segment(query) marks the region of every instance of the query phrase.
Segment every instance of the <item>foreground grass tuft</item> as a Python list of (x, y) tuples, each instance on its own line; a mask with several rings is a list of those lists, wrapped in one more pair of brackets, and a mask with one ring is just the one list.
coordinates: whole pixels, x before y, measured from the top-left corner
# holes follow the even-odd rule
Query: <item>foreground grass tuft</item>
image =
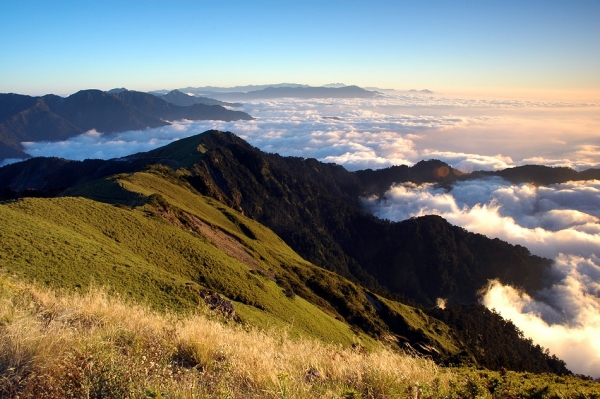
[(85, 294), (65, 294), (2, 276), (0, 282), (0, 397), (71, 398), (353, 398), (509, 398), (517, 397), (556, 398), (597, 398), (600, 384), (573, 378), (493, 373), (467, 369), (453, 370), (439, 368), (429, 360), (407, 356), (384, 348), (368, 352), (324, 344), (318, 341), (288, 338), (283, 331), (262, 331), (216, 319), (204, 310), (183, 316), (161, 314), (142, 306), (129, 304), (94, 287)]

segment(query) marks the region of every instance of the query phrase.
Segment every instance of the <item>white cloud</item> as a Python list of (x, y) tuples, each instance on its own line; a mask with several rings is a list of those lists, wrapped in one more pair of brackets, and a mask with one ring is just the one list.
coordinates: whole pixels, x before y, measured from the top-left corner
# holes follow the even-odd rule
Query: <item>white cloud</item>
[[(576, 145), (568, 148), (573, 148), (563, 154), (569, 158), (546, 158), (538, 156), (534, 156), (524, 159), (519, 163), (520, 165), (529, 164), (539, 164), (551, 166), (557, 166), (570, 167), (577, 170), (581, 170), (600, 167), (600, 145), (594, 145), (588, 144), (584, 145)], [(564, 145), (568, 146), (568, 142), (563, 142)]]
[(600, 263), (598, 257), (584, 258), (572, 255), (560, 255), (555, 262), (554, 269), (555, 273), (563, 276), (560, 282), (544, 290), (538, 295), (544, 300), (537, 300), (509, 286), (504, 286), (496, 281), (491, 283), (484, 295), (482, 302), (489, 308), (493, 308), (520, 328), (526, 336), (531, 338), (538, 344), (546, 348), (566, 362), (568, 367), (574, 372), (595, 377), (600, 377), (600, 305), (600, 285)]
[(405, 184), (392, 187), (382, 200), (372, 199), (364, 201), (367, 208), (378, 217), (396, 221), (415, 216), (430, 214), (437, 214), (445, 218), (451, 223), (491, 237), (497, 237), (509, 242), (525, 246), (538, 255), (553, 258), (562, 253), (578, 254), (583, 256), (600, 255), (600, 181), (574, 182), (553, 185), (546, 187), (537, 187), (528, 184), (514, 185), (498, 178), (483, 180), (474, 180), (456, 183), (449, 192), (430, 184), (418, 186), (411, 184)]
[(600, 319), (600, 181), (575, 182), (539, 187), (527, 184), (513, 185), (499, 178), (456, 183), (449, 192), (432, 184), (425, 185), (405, 184), (392, 187), (381, 200), (374, 198), (364, 200), (365, 207), (379, 217), (397, 221), (427, 214), (438, 214), (454, 224), (475, 232), (525, 246), (538, 255), (555, 259), (552, 273), (556, 284), (539, 292), (532, 298), (514, 289), (496, 282), (491, 285), (483, 299), (485, 306), (498, 310), (505, 318), (510, 319), (532, 339), (566, 361), (568, 366), (576, 372), (600, 377)]
[(426, 156), (432, 159), (437, 159), (443, 161), (457, 169), (463, 172), (471, 172), (481, 170), (502, 170), (514, 165), (513, 160), (509, 157), (499, 154), (492, 156), (464, 153), (459, 153), (444, 151), (425, 149), (421, 154), (422, 158)]
[(122, 157), (138, 152), (146, 151), (169, 144), (173, 141), (194, 134), (189, 128), (191, 122), (179, 122), (172, 125), (154, 129), (148, 129), (140, 131), (133, 131), (114, 134), (105, 134), (92, 130), (64, 141), (52, 142), (28, 142), (22, 143), (27, 153), (33, 156), (54, 156), (74, 160), (95, 159), (106, 159)]

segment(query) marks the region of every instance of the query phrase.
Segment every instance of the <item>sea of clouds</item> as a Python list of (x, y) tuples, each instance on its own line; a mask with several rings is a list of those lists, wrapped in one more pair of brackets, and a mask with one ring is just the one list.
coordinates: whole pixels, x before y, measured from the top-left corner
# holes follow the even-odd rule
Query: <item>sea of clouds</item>
[(421, 185), (405, 184), (393, 186), (382, 198), (364, 199), (365, 207), (379, 217), (397, 221), (426, 214), (438, 214), (452, 223), (466, 229), (527, 247), (534, 254), (554, 259), (552, 270), (553, 284), (531, 296), (496, 281), (490, 282), (481, 301), (489, 308), (494, 308), (507, 319), (511, 319), (526, 335), (567, 362), (568, 367), (576, 373), (600, 377), (600, 273), (600, 181), (571, 182), (540, 187), (527, 184), (513, 185), (499, 178), (458, 182), (449, 191), (430, 184)]
[[(338, 163), (351, 170), (415, 163), (423, 159), (440, 159), (463, 171), (492, 170), (533, 163), (554, 166), (568, 166), (578, 170), (600, 166), (600, 105), (594, 104), (501, 100), (480, 100), (408, 93), (388, 93), (371, 99), (335, 99), (313, 100), (282, 99), (247, 102), (242, 109), (257, 118), (251, 121), (224, 122), (216, 121), (178, 121), (167, 127), (114, 134), (91, 131), (66, 141), (49, 143), (24, 143), (27, 153), (33, 156), (56, 156), (70, 159), (115, 158), (163, 146), (173, 141), (211, 129), (231, 131), (263, 151)], [(556, 260), (552, 271), (555, 283), (532, 297), (497, 282), (490, 282), (481, 301), (513, 321), (526, 335), (564, 360), (574, 372), (600, 377), (600, 284), (600, 181), (575, 182), (539, 187), (526, 184), (513, 185), (499, 178), (456, 183), (449, 191), (430, 185), (405, 184), (391, 187), (384, 197), (364, 199), (364, 206), (376, 215), (393, 221), (426, 214), (439, 214), (454, 224), (475, 232), (525, 246), (535, 254)]]
[(316, 99), (312, 100), (280, 99), (247, 102), (243, 109), (257, 119), (250, 121), (223, 122), (217, 121), (179, 122), (161, 128), (107, 135), (94, 131), (60, 142), (40, 142), (24, 143), (26, 153), (35, 156), (58, 156), (70, 159), (103, 158), (117, 157), (162, 146), (174, 140), (212, 129), (231, 131), (262, 150), (287, 155), (316, 158), (323, 161), (341, 164), (350, 170), (385, 167), (401, 164), (412, 164), (422, 159), (440, 159), (463, 171), (500, 169), (530, 163), (567, 166), (580, 170), (600, 166), (600, 138), (597, 132), (600, 125), (600, 105), (592, 104), (496, 100), (478, 100), (450, 98), (436, 95), (401, 94), (387, 94), (368, 99)]

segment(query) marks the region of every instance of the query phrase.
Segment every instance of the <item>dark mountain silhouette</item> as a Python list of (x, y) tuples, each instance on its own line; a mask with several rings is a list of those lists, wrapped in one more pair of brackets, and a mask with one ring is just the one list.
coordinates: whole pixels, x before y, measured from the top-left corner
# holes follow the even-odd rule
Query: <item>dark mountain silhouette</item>
[[(530, 339), (525, 338), (522, 331), (517, 328), (510, 320), (505, 320), (497, 313), (479, 304), (469, 304), (451, 307), (444, 309), (436, 308), (428, 310), (428, 314), (442, 321), (456, 332), (460, 341), (465, 343), (468, 348), (486, 348), (482, 351), (469, 350), (477, 362), (481, 362), (491, 369), (529, 370), (538, 373), (551, 372), (557, 374), (568, 374), (564, 362), (555, 356), (544, 352), (546, 351)], [(460, 363), (460, 355), (452, 359), (446, 359), (447, 363)], [(526, 352), (530, 356), (521, 356)]]
[(382, 195), (395, 183), (411, 182), (419, 184), (426, 183), (430, 183), (449, 184), (459, 179), (465, 175), (464, 173), (439, 160), (430, 160), (426, 161), (421, 161), (411, 167), (405, 165), (393, 166), (387, 168), (376, 170), (369, 169), (357, 171), (355, 173), (359, 179), (364, 190), (364, 195)]
[(83, 90), (65, 98), (50, 94), (42, 97), (33, 97), (15, 94), (0, 94), (0, 161), (7, 158), (27, 158), (20, 143), (28, 141), (49, 141), (64, 140), (92, 129), (105, 133), (112, 133), (133, 130), (140, 130), (168, 125), (170, 120), (186, 119), (191, 120), (208, 120), (212, 119), (229, 121), (243, 119), (253, 119), (250, 115), (240, 111), (232, 111), (218, 105), (194, 104), (186, 107), (174, 105), (150, 94), (120, 89), (115, 89), (110, 93), (97, 90)]
[(123, 88), (114, 88), (105, 92), (109, 94), (114, 94), (119, 93), (123, 91), (127, 91), (129, 89)]
[(150, 163), (148, 161), (130, 162), (111, 160), (90, 159), (82, 161), (74, 161), (53, 157), (36, 157), (24, 161), (4, 166), (0, 170), (0, 190), (4, 190), (0, 195), (0, 199), (11, 199), (23, 196), (44, 197), (50, 197), (58, 195), (67, 188), (93, 180), (119, 173), (131, 172), (142, 169)]
[(19, 149), (20, 145), (18, 141), (15, 142), (16, 144), (11, 143), (12, 140), (9, 138), (0, 140), (0, 161), (8, 159), (25, 159), (31, 156)]
[(514, 184), (529, 183), (537, 185), (545, 185), (585, 180), (600, 179), (600, 169), (591, 169), (579, 171), (566, 167), (553, 167), (541, 165), (528, 165), (515, 167), (497, 171), (477, 171), (469, 173), (464, 173), (438, 160), (419, 161), (412, 168), (404, 165), (390, 167), (377, 170), (368, 169), (355, 172), (367, 194), (380, 195), (389, 189), (392, 184), (405, 182), (424, 183), (438, 183), (443, 186), (449, 187), (453, 182), (466, 180), (483, 179), (493, 177), (499, 177)]
[[(193, 87), (189, 86), (184, 88), (180, 88), (179, 91), (186, 93), (191, 93), (195, 95), (205, 95), (216, 92), (222, 93), (229, 92), (247, 92), (261, 90), (269, 87), (282, 88), (288, 87), (289, 88), (303, 87), (307, 88), (311, 86), (305, 84), (289, 83), (279, 83), (277, 84), (253, 85), (249, 85), (229, 87), (206, 86), (200, 87)], [(168, 90), (159, 90), (152, 93), (163, 94), (167, 94)]]
[(37, 98), (25, 95), (10, 93), (6, 94), (0, 94), (0, 121), (3, 121), (18, 113), (27, 109), (35, 105)]
[(600, 179), (600, 169), (590, 169), (579, 172), (567, 167), (552, 167), (540, 165), (525, 165), (520, 167), (509, 168), (498, 171), (480, 171), (471, 173), (470, 178), (498, 176), (514, 184), (525, 183), (530, 183), (538, 185), (544, 185), (562, 183), (569, 181)]
[(9, 94), (0, 96), (0, 100), (6, 108), (2, 108), (2, 118), (0, 122), (0, 160), (7, 158), (25, 158), (30, 157), (22, 151), (21, 142), (28, 141), (51, 140), (60, 140), (83, 133), (83, 129), (75, 125), (62, 117), (51, 111), (44, 98), (39, 98)]
[(336, 88), (330, 87), (268, 87), (263, 89), (246, 92), (211, 92), (206, 94), (214, 98), (221, 100), (234, 101), (281, 98), (287, 97), (290, 98), (302, 98), (306, 99), (311, 98), (368, 98), (376, 96), (377, 93), (363, 89), (355, 85)]
[(168, 102), (151, 94), (134, 91), (121, 91), (123, 92), (113, 94), (114, 97), (131, 106), (149, 115), (159, 115), (161, 119), (170, 120), (179, 120), (183, 119), (194, 120), (207, 120), (211, 119), (227, 121), (242, 120), (249, 120), (253, 119), (249, 114), (239, 111), (235, 111), (229, 110), (219, 105), (193, 104), (189, 106), (179, 106)]
[(191, 96), (182, 92), (178, 90), (173, 90), (165, 94), (151, 93), (155, 95), (160, 98), (170, 103), (180, 106), (190, 106), (195, 104), (214, 105), (226, 106), (235, 107), (240, 107), (243, 105), (239, 103), (230, 103), (217, 100), (205, 97)]
[(84, 131), (95, 129), (100, 132), (109, 133), (131, 130), (139, 130), (167, 125), (168, 123), (162, 120), (160, 114), (151, 114), (142, 109), (123, 102), (115, 96), (121, 93), (111, 94), (98, 90), (83, 90), (65, 98), (54, 95), (48, 95), (43, 97), (50, 110)]

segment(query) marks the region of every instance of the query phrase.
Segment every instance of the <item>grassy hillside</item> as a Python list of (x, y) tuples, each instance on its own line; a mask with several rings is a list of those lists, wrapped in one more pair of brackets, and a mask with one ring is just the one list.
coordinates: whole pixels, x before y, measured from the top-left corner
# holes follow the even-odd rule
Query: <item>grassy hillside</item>
[[(521, 287), (529, 294), (541, 289), (553, 262), (533, 255), (525, 248), (470, 232), (449, 223), (441, 217), (431, 215), (398, 222), (380, 220), (364, 211), (358, 197), (368, 195), (373, 188), (369, 182), (378, 186), (385, 177), (374, 171), (366, 176), (349, 172), (339, 165), (322, 163), (314, 160), (263, 153), (230, 132), (209, 131), (183, 140), (178, 145), (198, 154), (197, 147), (202, 144), (202, 156), (196, 155), (193, 166), (178, 172), (187, 173), (186, 181), (200, 192), (229, 205), (270, 228), (304, 258), (319, 266), (337, 273), (384, 295), (428, 307), (435, 306), (438, 298), (446, 298), (448, 305), (477, 302), (479, 290), (491, 279), (498, 279), (505, 284)], [(419, 181), (436, 181), (434, 176), (442, 174), (438, 169), (448, 167), (440, 161), (427, 161), (407, 169), (404, 177)], [(155, 155), (153, 151), (139, 156)]]
[[(251, 269), (236, 259), (221, 251), (204, 237), (187, 232), (139, 209), (135, 210), (105, 204), (82, 198), (59, 198), (55, 199), (29, 199), (0, 207), (0, 222), (5, 227), (0, 234), (4, 249), (0, 256), (6, 270), (41, 281), (52, 286), (86, 290), (91, 283), (108, 286), (113, 290), (138, 302), (145, 302), (157, 309), (183, 311), (194, 309), (201, 300), (200, 291), (205, 287), (210, 287), (232, 299), (257, 308), (267, 313), (262, 319), (272, 324), (289, 326), (292, 334), (308, 335), (325, 340), (349, 344), (355, 339), (348, 326), (299, 298), (289, 299), (275, 282), (261, 274), (253, 274)], [(241, 318), (256, 319), (256, 313), (247, 307), (237, 307)], [(234, 229), (233, 223), (221, 216)]]
[[(175, 179), (169, 179), (170, 168), (156, 168), (151, 171), (113, 177), (91, 182), (70, 191), (69, 195), (81, 195), (89, 198), (70, 196), (50, 199), (30, 198), (3, 204), (0, 208), (0, 221), (5, 227), (0, 234), (3, 245), (0, 255), (5, 270), (56, 287), (84, 290), (92, 284), (104, 286), (138, 303), (142, 302), (160, 310), (182, 312), (193, 310), (203, 301), (202, 294), (205, 290), (215, 291), (234, 302), (236, 311), (243, 321), (256, 326), (275, 326), (287, 329), (292, 336), (305, 336), (345, 345), (358, 344), (369, 348), (374, 346), (376, 338), (389, 333), (388, 326), (369, 302), (362, 288), (330, 272), (314, 266), (303, 260), (270, 230), (215, 200), (201, 196)], [(435, 339), (420, 338), (450, 355), (456, 350), (453, 346), (438, 345)]]
[(402, 354), (380, 346), (370, 352), (308, 339), (292, 339), (280, 330), (260, 330), (229, 322), (214, 316), (203, 305), (184, 315), (158, 312), (145, 306), (135, 305), (116, 296), (95, 288), (76, 293), (62, 293), (0, 273), (0, 398), (32, 397), (43, 398), (272, 398), (299, 399), (324, 398), (450, 398), (600, 399), (600, 383), (572, 377), (478, 370), (469, 368), (440, 368), (430, 360)]

